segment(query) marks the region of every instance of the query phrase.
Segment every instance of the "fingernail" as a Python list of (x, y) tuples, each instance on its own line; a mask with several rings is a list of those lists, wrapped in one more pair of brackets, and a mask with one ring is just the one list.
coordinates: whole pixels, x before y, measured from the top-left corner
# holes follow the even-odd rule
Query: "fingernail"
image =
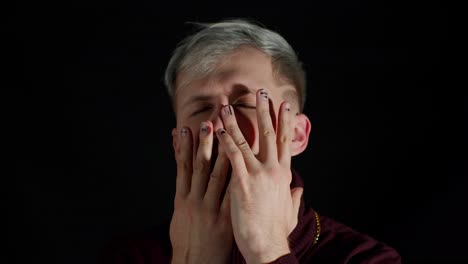
[(227, 132), (223, 129), (223, 128), (219, 128), (217, 131), (218, 134), (223, 134)]
[(188, 132), (187, 128), (183, 127), (185, 128), (183, 128), (180, 130), (182, 138), (183, 137), (185, 137), (186, 136)]
[(265, 89), (261, 89), (260, 92), (260, 96), (261, 96), (263, 100), (267, 100), (268, 98), (268, 94), (266, 90)]
[(228, 105), (224, 107), (224, 111), (226, 115), (232, 115), (232, 110), (230, 105)]
[(289, 102), (286, 102), (285, 105), (285, 109), (286, 111), (290, 111), (291, 110), (291, 106)]
[(200, 126), (200, 130), (202, 134), (206, 135), (208, 133), (209, 127), (207, 123), (206, 122), (202, 122)]

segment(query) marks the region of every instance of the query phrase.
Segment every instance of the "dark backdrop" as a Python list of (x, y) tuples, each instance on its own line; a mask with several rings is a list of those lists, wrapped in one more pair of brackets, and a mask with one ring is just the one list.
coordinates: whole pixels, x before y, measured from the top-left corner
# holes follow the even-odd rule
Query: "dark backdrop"
[(294, 161), (294, 166), (304, 176), (306, 202), (319, 211), (389, 244), (398, 250), (406, 262), (434, 260), (440, 261), (468, 259), (466, 251), (467, 219), (463, 214), (466, 207), (466, 120), (465, 99), (456, 92), (466, 88), (452, 83), (455, 53), (450, 38), (450, 8), (435, 1), (408, 2), (316, 1), (305, 4), (282, 3), (251, 6), (234, 1), (205, 4), (173, 1), (169, 3), (108, 1), (104, 2), (67, 1), (66, 3), (16, 2), (5, 17), (6, 23), (2, 30), (6, 39), (4, 89), (14, 93), (13, 100), (3, 97), (9, 107), (6, 112), (12, 122), (6, 129), (12, 131), (15, 175), (3, 186), (6, 194), (8, 263), (93, 263), (98, 250), (114, 236), (146, 229), (171, 217), (175, 173), (170, 134), (174, 119), (162, 81), (164, 69), (174, 47), (183, 35), (193, 30), (185, 21), (213, 22), (222, 18), (243, 17), (254, 19), (283, 35), (297, 51), (307, 71), (308, 97), (305, 113), (310, 117), (313, 126), (308, 150)]

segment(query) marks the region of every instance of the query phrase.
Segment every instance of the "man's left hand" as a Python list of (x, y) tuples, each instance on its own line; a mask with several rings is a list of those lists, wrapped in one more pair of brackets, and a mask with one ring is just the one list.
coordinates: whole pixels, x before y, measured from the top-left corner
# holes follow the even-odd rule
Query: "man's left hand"
[(283, 101), (279, 111), (278, 129), (276, 133), (271, 119), (267, 92), (264, 89), (257, 91), (257, 116), (259, 132), (259, 154), (255, 156), (238, 126), (232, 106), (225, 106), (221, 113), (225, 129), (218, 129), (217, 134), (220, 143), (225, 150), (233, 169), (229, 188), (231, 215), (235, 240), (241, 252), (248, 263), (268, 263), (286, 254), (290, 253), (288, 237), (297, 224), (299, 207), (303, 188), (289, 189), (292, 178), (290, 144), (292, 140), (293, 129), (292, 124), (293, 115), (289, 103)]

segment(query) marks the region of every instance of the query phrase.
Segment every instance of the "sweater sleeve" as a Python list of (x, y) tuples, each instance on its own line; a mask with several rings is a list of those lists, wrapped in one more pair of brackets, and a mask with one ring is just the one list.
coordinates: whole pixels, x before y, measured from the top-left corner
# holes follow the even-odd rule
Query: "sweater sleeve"
[(401, 258), (397, 251), (391, 247), (369, 236), (354, 230), (351, 228), (326, 217), (321, 217), (322, 230), (318, 244), (308, 252), (311, 256), (305, 263), (321, 263), (370, 264), (401, 264)]
[(399, 254), (393, 249), (387, 246), (384, 246), (379, 248), (375, 247), (365, 251), (360, 252), (356, 252), (355, 254), (350, 257), (347, 263), (352, 264), (359, 264), (363, 263), (370, 264), (401, 264), (401, 258)]
[(269, 263), (270, 264), (298, 264), (298, 260), (297, 259), (294, 255), (295, 254), (290, 253), (285, 255), (284, 255), (280, 257), (274, 261)]

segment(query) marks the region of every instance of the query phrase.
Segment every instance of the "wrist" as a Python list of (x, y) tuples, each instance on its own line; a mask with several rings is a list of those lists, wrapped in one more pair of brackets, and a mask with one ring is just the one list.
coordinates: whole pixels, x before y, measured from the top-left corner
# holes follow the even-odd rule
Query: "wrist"
[(188, 258), (189, 258), (187, 250), (173, 248), (172, 253), (171, 264), (183, 264), (187, 263)]
[(248, 264), (252, 264), (269, 263), (274, 261), (280, 257), (285, 255), (291, 253), (291, 251), (289, 247), (289, 244), (287, 240), (283, 240), (285, 241), (277, 241), (277, 243), (273, 243), (265, 246), (263, 249), (255, 251), (256, 252), (251, 252), (250, 256), (246, 256), (246, 261)]
[(174, 254), (171, 260), (171, 264), (183, 264), (187, 262), (185, 258), (175, 255)]

